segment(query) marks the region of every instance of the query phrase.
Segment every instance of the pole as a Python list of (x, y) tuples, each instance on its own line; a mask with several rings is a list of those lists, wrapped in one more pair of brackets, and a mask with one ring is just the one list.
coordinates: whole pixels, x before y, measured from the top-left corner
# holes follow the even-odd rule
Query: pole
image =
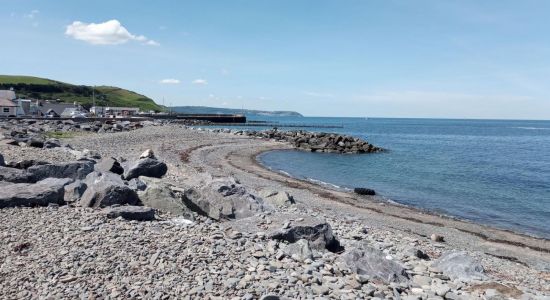
[(96, 115), (97, 109), (97, 108), (95, 104), (95, 84), (92, 88), (93, 96), (93, 102), (94, 112), (94, 116)]

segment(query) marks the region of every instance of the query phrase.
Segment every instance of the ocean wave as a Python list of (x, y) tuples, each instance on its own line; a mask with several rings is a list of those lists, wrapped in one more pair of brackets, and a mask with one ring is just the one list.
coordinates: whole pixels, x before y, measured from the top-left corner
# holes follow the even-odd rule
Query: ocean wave
[(319, 180), (311, 178), (307, 178), (305, 179), (313, 183), (319, 184), (325, 186), (329, 186), (338, 189), (342, 189), (349, 190), (347, 189), (342, 187), (331, 183), (329, 183)]
[(517, 129), (532, 130), (550, 130), (550, 128), (546, 127), (510, 127), (513, 128)]

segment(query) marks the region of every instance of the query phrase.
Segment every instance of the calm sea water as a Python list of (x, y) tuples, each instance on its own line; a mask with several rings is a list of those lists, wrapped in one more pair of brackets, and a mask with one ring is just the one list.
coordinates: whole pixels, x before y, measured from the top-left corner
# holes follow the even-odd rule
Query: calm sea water
[(364, 138), (375, 145), (390, 149), (387, 153), (364, 155), (346, 155), (304, 152), (300, 151), (275, 151), (264, 154), (260, 157), (262, 163), (276, 170), (283, 171), (295, 177), (326, 182), (343, 188), (366, 187), (375, 189), (379, 195), (393, 201), (489, 225), (542, 237), (550, 238), (550, 121), (445, 120), (439, 119), (319, 118), (263, 118), (275, 122), (313, 125), (318, 124), (331, 124), (344, 126), (336, 129), (306, 128), (311, 130), (343, 133)]

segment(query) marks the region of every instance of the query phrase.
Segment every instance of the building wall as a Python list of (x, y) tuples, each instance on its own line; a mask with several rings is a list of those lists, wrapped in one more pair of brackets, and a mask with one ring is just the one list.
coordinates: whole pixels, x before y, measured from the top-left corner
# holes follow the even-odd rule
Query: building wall
[(0, 107), (0, 116), (15, 116), (16, 114), (16, 107)]

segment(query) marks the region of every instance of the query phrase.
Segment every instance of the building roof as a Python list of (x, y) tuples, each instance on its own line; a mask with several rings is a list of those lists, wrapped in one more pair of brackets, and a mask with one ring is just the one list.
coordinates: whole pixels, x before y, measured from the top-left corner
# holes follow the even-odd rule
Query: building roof
[(9, 99), (7, 100), (12, 100), (16, 99), (16, 96), (14, 91), (12, 90), (0, 90), (0, 98)]
[(74, 104), (60, 103), (54, 103), (42, 102), (38, 107), (39, 111), (43, 114), (47, 114), (48, 110), (53, 110), (57, 115), (61, 115), (66, 108), (74, 108)]
[(17, 107), (18, 105), (11, 101), (11, 100), (3, 98), (0, 98), (0, 107)]

